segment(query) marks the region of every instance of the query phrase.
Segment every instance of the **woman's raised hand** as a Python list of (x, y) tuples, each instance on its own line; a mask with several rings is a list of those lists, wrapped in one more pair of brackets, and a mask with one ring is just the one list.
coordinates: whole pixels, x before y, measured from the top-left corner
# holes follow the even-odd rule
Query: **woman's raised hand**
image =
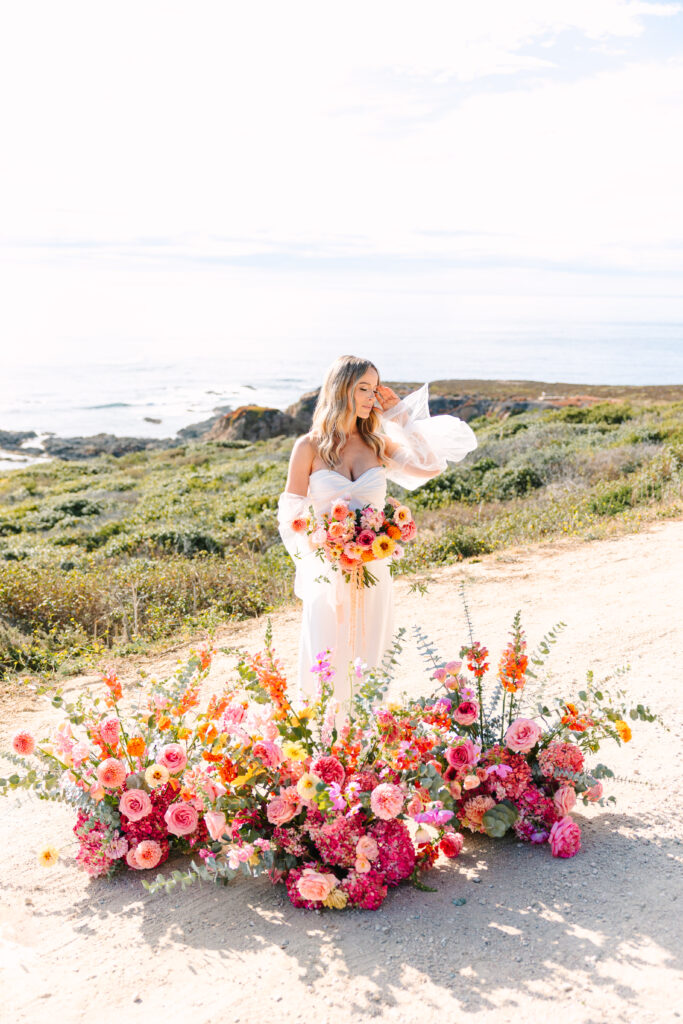
[(375, 392), (377, 402), (382, 412), (392, 408), (399, 403), (400, 399), (392, 389), (385, 385), (378, 385)]

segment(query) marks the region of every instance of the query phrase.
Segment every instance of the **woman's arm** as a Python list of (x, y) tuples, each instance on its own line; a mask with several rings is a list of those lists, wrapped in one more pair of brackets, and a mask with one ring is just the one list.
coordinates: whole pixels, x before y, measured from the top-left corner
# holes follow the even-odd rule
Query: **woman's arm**
[(308, 434), (297, 439), (291, 453), (285, 490), (287, 493), (305, 497), (308, 492), (308, 484), (314, 457), (316, 453), (316, 449)]

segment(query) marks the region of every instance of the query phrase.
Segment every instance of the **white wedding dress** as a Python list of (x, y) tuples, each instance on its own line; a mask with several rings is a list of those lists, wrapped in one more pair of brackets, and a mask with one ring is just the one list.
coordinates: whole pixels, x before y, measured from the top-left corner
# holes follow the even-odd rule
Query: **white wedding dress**
[(350, 587), (340, 571), (336, 571), (313, 551), (305, 534), (295, 532), (291, 525), (294, 519), (306, 516), (312, 506), (316, 514), (328, 512), (333, 501), (343, 498), (354, 511), (369, 504), (382, 508), (385, 504), (387, 478), (411, 491), (445, 470), (449, 461), (459, 461), (477, 446), (475, 435), (467, 424), (453, 416), (429, 416), (428, 389), (427, 384), (382, 414), (382, 428), (398, 446), (393, 458), (368, 469), (354, 481), (334, 470), (320, 469), (310, 474), (308, 494), (304, 496), (283, 492), (279, 499), (278, 518), (281, 537), (296, 566), (295, 593), (304, 602), (299, 652), (299, 696), (306, 697), (315, 694), (316, 680), (311, 668), (320, 653), (329, 650), (335, 673), (335, 697), (341, 702), (348, 701), (352, 687), (352, 664), (358, 658), (370, 668), (378, 666), (392, 642), (394, 626), (392, 581), (388, 561), (375, 560), (367, 566), (378, 581), (376, 585), (363, 589), (355, 611), (355, 628), (350, 620), (354, 609)]

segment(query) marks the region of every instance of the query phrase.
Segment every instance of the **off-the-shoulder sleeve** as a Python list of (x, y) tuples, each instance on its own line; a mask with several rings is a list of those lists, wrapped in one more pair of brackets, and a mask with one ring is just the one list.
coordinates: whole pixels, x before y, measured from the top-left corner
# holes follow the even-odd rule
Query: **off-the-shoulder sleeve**
[(407, 396), (390, 409), (383, 413), (382, 424), (387, 435), (397, 446), (392, 458), (385, 460), (389, 479), (411, 491), (445, 470), (449, 462), (458, 462), (477, 447), (477, 441), (474, 433), (468, 424), (456, 417), (448, 415), (430, 416), (428, 402), (428, 385), (424, 384), (421, 388)]
[(291, 524), (298, 519), (305, 519), (312, 515), (310, 498), (284, 491), (280, 496), (278, 503), (278, 526), (280, 535), (286, 549), (295, 562), (296, 572), (294, 591), (296, 595), (303, 598), (304, 562), (308, 564), (315, 556), (306, 531), (296, 531)]

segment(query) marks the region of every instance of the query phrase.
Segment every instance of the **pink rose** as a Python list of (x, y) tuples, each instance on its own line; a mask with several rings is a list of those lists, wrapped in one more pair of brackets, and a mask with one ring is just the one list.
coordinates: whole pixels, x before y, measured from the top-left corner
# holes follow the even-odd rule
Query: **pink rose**
[(120, 724), (117, 717), (111, 716), (103, 721), (99, 727), (99, 733), (104, 743), (112, 747), (118, 745), (120, 730)]
[(401, 531), (402, 541), (407, 542), (412, 541), (415, 537), (417, 533), (416, 521), (412, 520), (400, 527)]
[(277, 744), (269, 741), (258, 741), (253, 748), (253, 755), (260, 760), (268, 767), (278, 767), (281, 763), (283, 759), (282, 752)]
[(356, 856), (363, 857), (370, 861), (376, 859), (379, 854), (379, 849), (376, 840), (371, 836), (367, 835), (363, 835), (358, 841), (356, 845)]
[(171, 743), (163, 747), (157, 759), (157, 763), (164, 765), (171, 774), (177, 774), (187, 765), (187, 757), (184, 749), (179, 743)]
[(463, 701), (454, 712), (452, 717), (454, 721), (463, 726), (469, 726), (477, 719), (479, 712), (479, 706), (477, 702), (473, 701)]
[(304, 900), (311, 901), (322, 901), (326, 899), (336, 885), (336, 878), (330, 874), (319, 872), (313, 869), (307, 868), (303, 872), (297, 882), (297, 886), (299, 893)]
[(529, 752), (538, 742), (542, 733), (541, 727), (535, 721), (525, 718), (517, 718), (511, 724), (505, 734), (505, 742), (508, 748), (514, 752), (524, 754)]
[(470, 739), (466, 739), (457, 745), (446, 749), (445, 754), (446, 759), (450, 767), (456, 770), (474, 765), (479, 757), (480, 750)]
[(21, 756), (29, 756), (34, 752), (36, 744), (33, 735), (26, 731), (20, 731), (14, 735), (12, 742), (12, 746), (15, 753)]
[(196, 830), (198, 823), (198, 814), (196, 808), (188, 802), (180, 801), (171, 804), (166, 811), (164, 818), (169, 833), (179, 836), (189, 835)]
[(323, 755), (316, 758), (312, 761), (310, 768), (311, 773), (315, 774), (320, 778), (328, 785), (332, 783), (343, 785), (345, 778), (345, 771), (343, 765), (336, 757)]
[(309, 542), (312, 547), (317, 548), (322, 547), (325, 543), (327, 535), (325, 529), (322, 527), (317, 527), (309, 537)]
[(219, 782), (209, 777), (204, 777), (201, 781), (201, 788), (206, 797), (210, 801), (214, 801), (227, 792), (226, 788)]
[(149, 869), (158, 865), (162, 855), (162, 849), (159, 843), (154, 840), (143, 840), (137, 844), (134, 851), (135, 855), (136, 865), (139, 869)]
[(226, 817), (224, 813), (217, 811), (207, 811), (204, 815), (204, 820), (211, 838), (216, 841), (219, 840), (225, 831), (226, 825)]
[(579, 826), (569, 817), (564, 817), (553, 825), (550, 831), (549, 840), (553, 856), (567, 858), (576, 855), (581, 847), (581, 834)]
[(397, 785), (390, 783), (381, 783), (371, 791), (371, 808), (375, 816), (384, 820), (389, 820), (395, 818), (400, 812), (404, 803), (404, 795), (401, 789)]
[(293, 819), (298, 812), (295, 805), (284, 796), (279, 795), (274, 797), (268, 802), (267, 809), (267, 818), (270, 823), (277, 826), (282, 825)]
[(98, 780), (102, 787), (109, 789), (115, 789), (122, 785), (125, 781), (127, 773), (124, 764), (119, 760), (115, 758), (107, 758), (97, 767), (97, 774)]
[(446, 678), (447, 673), (445, 668), (441, 667), (436, 669), (432, 677), (439, 682), (444, 682)]
[(146, 791), (139, 789), (130, 789), (123, 793), (119, 802), (119, 812), (124, 815), (132, 822), (138, 821), (150, 814), (152, 810), (152, 804), (149, 796)]
[(593, 786), (589, 788), (583, 793), (583, 797), (590, 802), (596, 802), (602, 797), (603, 791), (603, 787), (601, 782), (597, 781)]
[(357, 855), (354, 867), (356, 872), (360, 874), (368, 873), (370, 871), (372, 866), (370, 861), (365, 855)]
[(367, 549), (371, 548), (373, 543), (374, 543), (375, 537), (374, 533), (370, 530), (362, 530), (358, 535), (355, 542), (363, 549)]
[(461, 834), (453, 832), (447, 832), (442, 837), (439, 846), (440, 850), (447, 857), (452, 859), (458, 857), (462, 850), (463, 846), (463, 838)]
[(573, 787), (565, 785), (560, 787), (555, 794), (553, 799), (556, 810), (561, 817), (565, 817), (569, 814), (576, 804), (576, 795)]

